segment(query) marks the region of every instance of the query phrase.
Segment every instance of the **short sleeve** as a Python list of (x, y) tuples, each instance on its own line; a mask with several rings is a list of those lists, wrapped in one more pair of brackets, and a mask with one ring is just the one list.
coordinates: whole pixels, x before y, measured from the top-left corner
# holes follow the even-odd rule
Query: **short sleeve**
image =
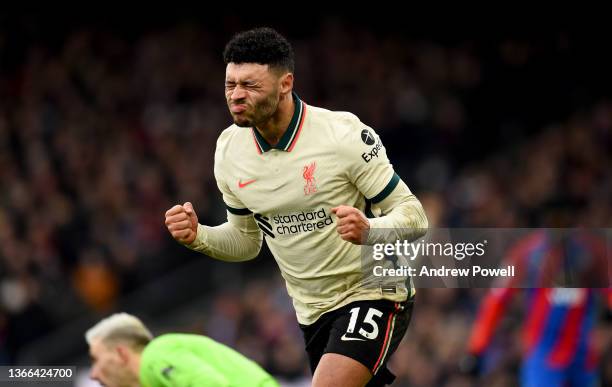
[(231, 190), (228, 181), (229, 177), (224, 168), (224, 144), (228, 135), (225, 131), (219, 138), (215, 153), (214, 170), (214, 174), (217, 185), (222, 195), (226, 207), (229, 212), (235, 215), (248, 215), (252, 213)]
[(387, 156), (386, 151), (381, 139), (373, 129), (364, 124), (353, 115), (349, 127), (340, 139), (340, 153), (346, 165), (346, 171), (348, 178), (367, 199), (374, 203), (381, 202), (391, 193), (398, 184), (400, 180)]

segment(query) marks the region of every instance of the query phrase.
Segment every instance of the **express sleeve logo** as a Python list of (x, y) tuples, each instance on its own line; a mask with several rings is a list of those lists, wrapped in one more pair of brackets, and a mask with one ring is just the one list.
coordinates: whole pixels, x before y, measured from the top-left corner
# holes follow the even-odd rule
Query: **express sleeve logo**
[(367, 145), (373, 145), (375, 142), (375, 138), (373, 134), (370, 130), (366, 129), (363, 129), (361, 132), (361, 140)]
[(361, 133), (361, 138), (364, 143), (369, 146), (374, 146), (370, 150), (362, 153), (361, 156), (363, 160), (367, 163), (371, 162), (374, 158), (378, 158), (380, 151), (383, 147), (382, 143), (379, 137), (378, 141), (371, 130), (367, 129), (363, 129)]

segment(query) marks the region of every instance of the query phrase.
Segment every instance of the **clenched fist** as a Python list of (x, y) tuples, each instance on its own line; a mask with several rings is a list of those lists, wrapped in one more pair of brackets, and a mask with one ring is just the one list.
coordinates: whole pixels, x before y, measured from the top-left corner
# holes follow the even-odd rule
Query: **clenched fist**
[(197, 233), (198, 219), (191, 203), (187, 202), (182, 205), (176, 205), (169, 209), (165, 214), (165, 224), (174, 239), (183, 244), (191, 244), (196, 239)]
[(367, 233), (370, 227), (370, 223), (363, 213), (358, 209), (350, 206), (342, 205), (331, 209), (333, 213), (337, 216), (337, 231), (343, 240), (359, 245), (364, 244)]

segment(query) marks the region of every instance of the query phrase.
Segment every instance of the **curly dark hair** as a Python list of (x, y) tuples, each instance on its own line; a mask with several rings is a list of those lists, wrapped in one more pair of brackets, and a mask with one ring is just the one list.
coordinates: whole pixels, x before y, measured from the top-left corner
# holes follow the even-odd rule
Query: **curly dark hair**
[(286, 39), (274, 29), (266, 27), (262, 27), (242, 32), (235, 35), (226, 45), (223, 54), (225, 64), (232, 63), (250, 63), (267, 64), (271, 68), (278, 68), (292, 72), (294, 71), (294, 55), (292, 47)]

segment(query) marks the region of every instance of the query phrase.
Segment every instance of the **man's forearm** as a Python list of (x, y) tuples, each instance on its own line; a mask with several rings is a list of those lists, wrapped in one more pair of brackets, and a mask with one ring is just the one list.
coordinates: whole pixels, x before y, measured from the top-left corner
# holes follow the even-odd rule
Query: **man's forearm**
[(367, 244), (370, 245), (378, 243), (391, 243), (397, 240), (407, 240), (411, 241), (422, 236), (426, 233), (428, 226), (428, 222), (423, 208), (419, 200), (413, 195), (405, 184), (401, 180), (394, 192), (381, 203), (381, 207), (385, 215), (377, 218), (369, 218), (370, 230), (368, 235)]
[(198, 225), (197, 236), (194, 242), (186, 247), (220, 260), (236, 262), (249, 260), (255, 258), (258, 254), (262, 245), (262, 236), (260, 230), (242, 230), (238, 227), (230, 222), (226, 222), (218, 226), (212, 227), (202, 225)]

